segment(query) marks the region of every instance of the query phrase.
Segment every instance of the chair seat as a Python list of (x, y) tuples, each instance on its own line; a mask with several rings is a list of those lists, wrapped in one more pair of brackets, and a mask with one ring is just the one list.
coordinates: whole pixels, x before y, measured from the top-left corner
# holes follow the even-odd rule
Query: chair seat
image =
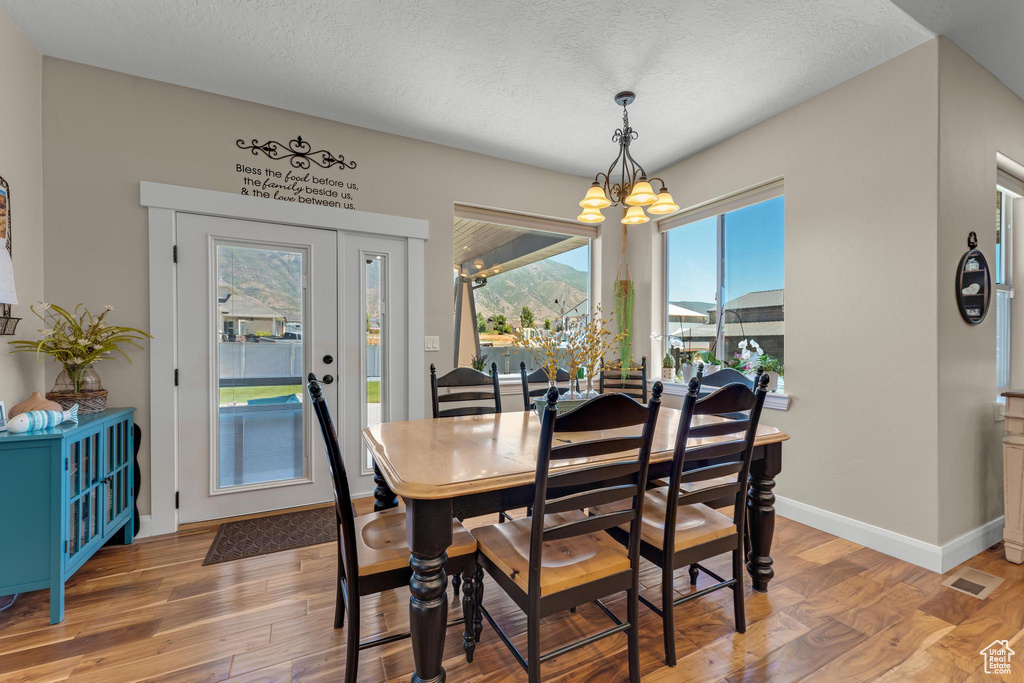
[[(629, 559), (625, 548), (603, 531), (544, 543), (542, 554), (540, 583), (541, 595), (545, 596), (630, 569)], [(491, 525), (473, 529), (480, 551), (499, 569), (514, 580), (515, 584), (526, 594), (529, 590), (529, 561), (532, 518), (525, 518), (503, 524)], [(549, 527), (585, 518), (581, 511), (545, 515), (545, 526)]]
[[(736, 526), (730, 518), (703, 504), (678, 506), (675, 533), (675, 551), (692, 547), (737, 533)], [(650, 490), (645, 493), (641, 532), (641, 540), (660, 549), (664, 549), (665, 516), (668, 503), (667, 496), (668, 489), (664, 487)], [(611, 504), (591, 508), (592, 514), (600, 514), (614, 511), (622, 508), (623, 504)], [(623, 529), (628, 531), (628, 525), (621, 525)]]
[[(353, 518), (360, 576), (372, 575), (409, 566), (410, 553), (406, 538), (405, 506), (398, 507)], [(475, 553), (477, 546), (476, 540), (457, 519), (452, 521), (453, 541), (447, 552), (449, 558)]]

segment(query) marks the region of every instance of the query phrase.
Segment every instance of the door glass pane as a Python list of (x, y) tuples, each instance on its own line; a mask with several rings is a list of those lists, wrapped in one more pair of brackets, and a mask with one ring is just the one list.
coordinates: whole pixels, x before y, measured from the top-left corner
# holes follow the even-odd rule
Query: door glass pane
[[(371, 255), (364, 259), (363, 290), (365, 323), (364, 334), (364, 346), (365, 352), (364, 375), (361, 383), (364, 387), (364, 427), (375, 426), (386, 420), (385, 381), (385, 364), (386, 332), (384, 304), (384, 276), (386, 264), (386, 255)], [(372, 456), (364, 445), (365, 467), (367, 471), (372, 470), (373, 464)]]
[(728, 360), (733, 360), (736, 353), (741, 353), (740, 344), (746, 339), (749, 351), (753, 341), (766, 354), (784, 363), (784, 197), (778, 197), (725, 214), (724, 219), (724, 348)]
[(304, 351), (302, 333), (304, 306), (303, 272), (304, 251), (239, 245), (217, 244), (216, 336), (219, 394), (217, 429), (216, 489), (306, 478), (303, 438), (302, 382)]
[[(667, 329), (670, 336), (667, 346), (679, 366), (680, 357), (688, 352), (712, 350), (716, 332), (717, 234), (717, 217), (711, 217), (673, 229), (667, 233), (667, 280), (668, 286)], [(717, 357), (723, 355), (716, 350)]]

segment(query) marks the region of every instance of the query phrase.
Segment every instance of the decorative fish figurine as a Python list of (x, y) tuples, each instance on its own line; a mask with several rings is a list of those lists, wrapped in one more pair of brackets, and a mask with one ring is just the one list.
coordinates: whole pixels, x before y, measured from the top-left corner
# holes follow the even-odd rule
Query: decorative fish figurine
[(8, 433), (21, 433), (54, 427), (66, 421), (77, 422), (79, 405), (75, 404), (69, 411), (32, 411), (19, 414), (9, 420), (7, 424)]

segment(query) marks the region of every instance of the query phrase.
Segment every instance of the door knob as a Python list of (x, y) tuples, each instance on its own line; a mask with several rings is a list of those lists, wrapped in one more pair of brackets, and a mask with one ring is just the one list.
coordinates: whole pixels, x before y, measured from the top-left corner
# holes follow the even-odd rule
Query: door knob
[(324, 375), (320, 382), (324, 384), (329, 384), (333, 383), (334, 379), (332, 375), (328, 374)]
[(323, 362), (328, 365), (333, 363), (334, 359), (332, 355), (328, 354), (324, 356), (323, 357)]

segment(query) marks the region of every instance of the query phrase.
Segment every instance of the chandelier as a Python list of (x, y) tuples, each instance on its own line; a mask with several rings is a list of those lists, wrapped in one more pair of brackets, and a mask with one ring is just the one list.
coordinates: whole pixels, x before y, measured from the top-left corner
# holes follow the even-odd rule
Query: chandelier
[[(620, 205), (624, 208), (621, 222), (625, 225), (646, 223), (651, 219), (647, 214), (658, 215), (671, 213), (680, 210), (660, 178), (648, 178), (645, 169), (633, 159), (629, 149), (632, 141), (638, 139), (638, 133), (630, 127), (627, 108), (635, 99), (635, 93), (625, 90), (615, 95), (615, 102), (623, 107), (623, 125), (612, 135), (612, 142), (619, 144), (619, 153), (606, 172), (599, 172), (584, 198), (578, 203), (584, 210), (576, 219), (584, 223), (602, 223), (605, 218), (600, 209)], [(661, 188), (656, 195), (653, 190), (652, 181), (660, 182)]]

